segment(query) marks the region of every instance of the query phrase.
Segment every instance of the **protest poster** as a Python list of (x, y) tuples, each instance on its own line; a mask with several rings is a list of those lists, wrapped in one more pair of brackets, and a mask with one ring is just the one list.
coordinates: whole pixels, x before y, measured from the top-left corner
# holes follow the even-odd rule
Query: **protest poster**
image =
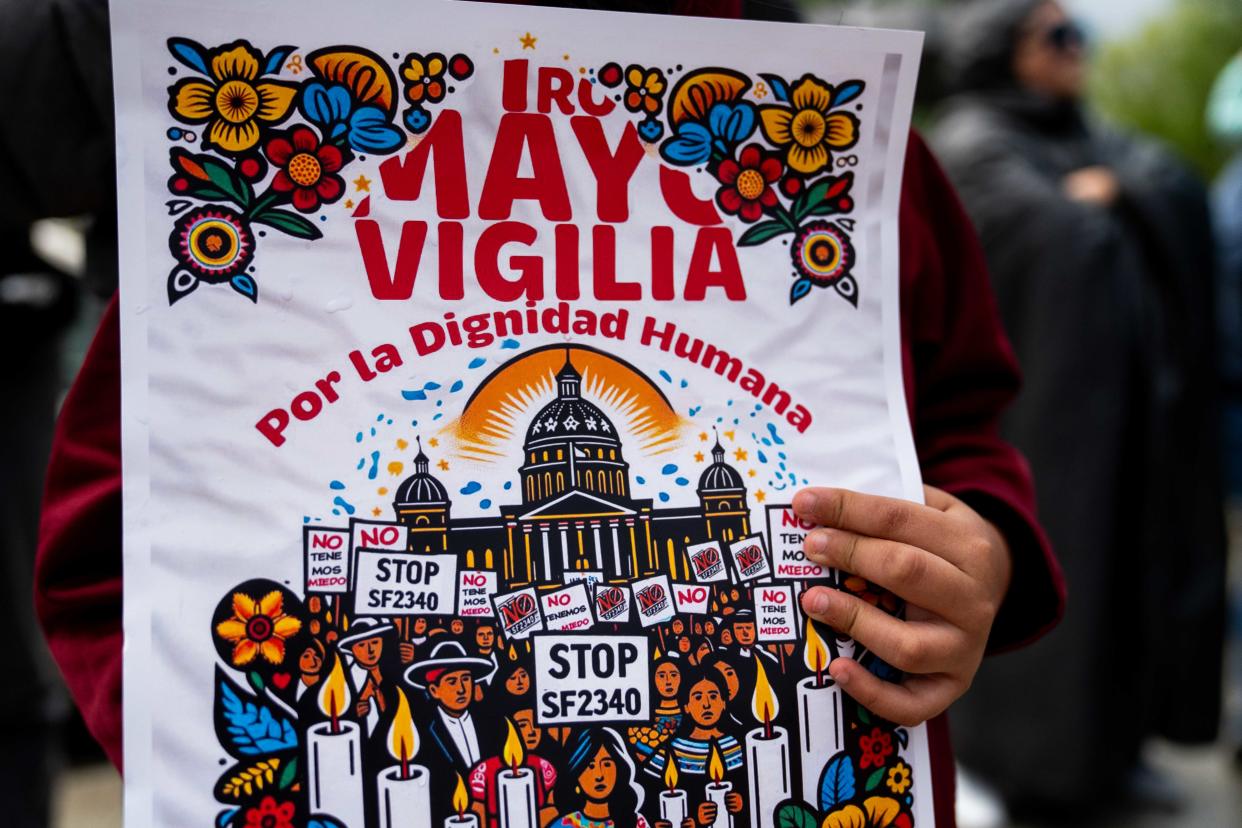
[[(619, 777), (595, 802), (656, 823), (685, 796), (686, 815), (725, 789), (740, 794), (733, 825), (772, 828), (780, 804), (802, 825), (883, 796), (904, 825), (934, 824), (926, 728), (887, 729), (895, 747), (882, 768), (904, 767), (903, 792), (863, 786), (857, 704), (823, 679), (822, 631), (802, 623), (791, 657), (776, 660), (757, 638), (757, 590), (793, 585), (765, 509), (818, 482), (917, 500), (922, 495), (900, 378), (896, 212), (921, 38), (908, 33), (447, 2), (342, 4), (120, 0), (111, 7), (118, 130), (126, 578), (125, 723), (127, 826), (284, 823), (327, 828), (461, 824), (533, 828), (544, 818), (580, 820), (587, 800), (570, 785), (551, 796), (550, 778), (576, 779), (579, 755), (609, 754)], [(717, 762), (686, 762), (660, 727), (662, 709), (685, 704), (671, 678), (684, 637), (736, 667), (741, 697), (772, 700), (721, 723)], [(567, 592), (596, 622), (589, 633), (550, 629), (541, 599)], [(311, 550), (348, 530), (348, 554), (320, 562), (344, 570), (313, 576)], [(679, 612), (673, 584), (706, 590), (705, 612)], [(828, 766), (859, 781), (825, 800), (819, 782)], [(670, 755), (679, 767), (675, 789), (664, 781)]]

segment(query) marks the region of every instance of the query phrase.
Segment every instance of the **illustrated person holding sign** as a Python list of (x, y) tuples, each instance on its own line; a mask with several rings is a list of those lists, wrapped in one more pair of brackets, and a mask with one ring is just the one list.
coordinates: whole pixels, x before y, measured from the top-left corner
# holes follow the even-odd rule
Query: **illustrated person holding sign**
[(395, 628), (390, 624), (377, 622), (368, 618), (360, 618), (354, 622), (349, 634), (341, 638), (337, 645), (341, 652), (352, 657), (349, 674), (356, 702), (356, 713), (364, 722), (367, 734), (374, 734), (381, 717), (387, 710), (390, 697), (394, 695), (381, 668), (381, 660), (384, 654), (384, 638)]

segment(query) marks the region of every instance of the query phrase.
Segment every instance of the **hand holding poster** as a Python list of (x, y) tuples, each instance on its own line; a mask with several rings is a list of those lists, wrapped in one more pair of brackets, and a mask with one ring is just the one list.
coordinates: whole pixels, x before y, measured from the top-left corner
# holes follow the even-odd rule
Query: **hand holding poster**
[[(921, 490), (905, 415), (897, 324), (897, 205), (919, 45), (918, 35), (465, 3), (269, 4), (119, 1), (113, 9), (120, 168), (126, 589), (125, 716), (128, 825), (249, 825), (274, 813), (294, 827), (516, 828), (580, 824), (586, 813), (632, 814), (653, 825), (682, 792), (688, 816), (716, 803), (715, 824), (769, 828), (778, 816), (811, 825), (879, 796), (902, 825), (933, 825), (926, 730), (883, 726), (904, 785), (824, 795), (818, 783), (828, 765), (861, 774), (860, 707), (797, 657), (779, 659), (761, 643), (788, 634), (798, 540), (778, 535), (764, 509), (823, 479), (863, 491), (917, 499)], [(802, 739), (821, 724), (797, 700), (835, 698), (833, 739)], [(585, 763), (609, 758), (617, 774), (606, 790), (582, 785)]]

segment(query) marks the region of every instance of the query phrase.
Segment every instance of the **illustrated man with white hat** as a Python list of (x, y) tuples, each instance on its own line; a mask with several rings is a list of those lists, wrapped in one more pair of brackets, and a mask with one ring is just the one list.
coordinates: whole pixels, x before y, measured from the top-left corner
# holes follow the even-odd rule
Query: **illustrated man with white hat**
[(416, 688), (425, 689), (429, 697), (436, 702), (436, 711), (431, 715), (427, 730), (431, 741), (453, 767), (465, 777), (480, 760), (495, 753), (492, 748), (494, 735), (480, 733), (473, 720), (469, 709), (475, 698), (475, 685), (485, 683), (493, 670), (491, 660), (468, 656), (461, 644), (450, 640), (437, 644), (426, 659), (410, 666), (405, 673), (405, 681)]
[(359, 618), (353, 622), (347, 634), (339, 640), (337, 646), (341, 652), (351, 657), (349, 675), (355, 698), (357, 715), (364, 720), (367, 735), (373, 733), (381, 715), (386, 711), (389, 701), (385, 693), (386, 682), (379, 665), (384, 649), (384, 636), (395, 629), (391, 623), (380, 623), (370, 618)]

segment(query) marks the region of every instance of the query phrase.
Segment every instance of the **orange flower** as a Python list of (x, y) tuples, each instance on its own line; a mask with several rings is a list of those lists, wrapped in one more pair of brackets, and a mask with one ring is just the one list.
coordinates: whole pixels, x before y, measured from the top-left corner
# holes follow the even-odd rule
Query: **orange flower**
[(262, 73), (260, 54), (239, 41), (230, 47), (219, 49), (205, 67), (209, 80), (185, 79), (170, 88), (169, 109), (175, 117), (185, 123), (209, 123), (205, 143), (227, 153), (236, 154), (246, 151), (258, 143), (260, 136), (260, 122), (272, 124), (282, 121), (289, 113), (297, 92), (297, 85), (277, 80), (260, 80)]
[(283, 594), (274, 589), (257, 601), (244, 593), (238, 592), (233, 594), (233, 616), (219, 623), (215, 632), (222, 638), (235, 645), (232, 655), (233, 666), (241, 667), (252, 662), (259, 654), (272, 665), (279, 665), (285, 658), (285, 641), (301, 629), (302, 621), (283, 612)]
[(445, 96), (444, 74), (448, 67), (444, 55), (437, 53), (431, 53), (425, 56), (417, 53), (409, 54), (401, 71), (402, 76), (405, 80), (405, 94), (410, 102), (417, 105), (425, 102), (434, 103), (441, 101)]
[(643, 70), (640, 66), (632, 65), (626, 71), (627, 89), (625, 99), (625, 106), (630, 112), (652, 115), (660, 111), (662, 104), (662, 96), (666, 85), (662, 72), (657, 68)]
[(841, 111), (829, 112), (833, 105), (833, 88), (808, 74), (793, 87), (790, 97), (790, 107), (778, 106), (760, 106), (761, 127), (768, 140), (778, 147), (787, 147), (787, 165), (795, 171), (812, 175), (830, 164), (830, 151), (848, 149), (858, 142), (859, 121), (853, 114)]

